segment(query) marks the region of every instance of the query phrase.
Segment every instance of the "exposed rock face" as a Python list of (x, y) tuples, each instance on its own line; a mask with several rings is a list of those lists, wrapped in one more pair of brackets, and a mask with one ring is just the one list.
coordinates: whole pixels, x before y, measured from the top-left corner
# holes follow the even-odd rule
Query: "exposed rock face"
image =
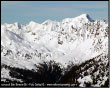
[[(94, 20), (87, 14), (83, 14), (79, 16), (74, 18), (67, 18), (59, 22), (48, 20), (40, 24), (33, 21), (25, 25), (19, 24), (21, 23), (7, 24), (1, 24), (1, 64), (14, 68), (18, 69), (22, 69), (32, 71), (36, 69), (36, 68), (35, 64), (39, 66), (39, 63), (47, 62), (52, 61), (50, 60), (57, 62), (55, 63), (60, 63), (60, 67), (62, 70), (62, 78), (57, 80), (57, 82), (65, 83), (69, 83), (69, 82), (73, 83), (77, 86), (104, 86), (105, 81), (107, 85), (108, 75), (108, 60), (107, 56), (108, 52), (108, 25), (105, 21), (99, 20), (101, 21)], [(4, 79), (11, 80), (13, 79), (12, 75), (9, 74), (10, 70), (9, 69), (1, 68), (1, 78)], [(100, 71), (100, 75), (105, 75), (102, 77), (103, 78), (99, 77), (97, 79), (101, 81), (94, 81), (97, 77), (99, 74), (98, 71)], [(92, 79), (87, 81), (90, 83), (83, 81), (87, 79), (87, 78), (91, 78)], [(73, 67), (76, 65), (77, 69)], [(18, 78), (14, 78), (17, 80), (18, 82)], [(102, 70), (105, 68), (107, 70)], [(74, 74), (76, 76), (73, 78)], [(69, 76), (68, 78), (68, 74), (70, 74)], [(72, 65), (70, 64), (73, 63)], [(62, 80), (65, 79), (67, 80)]]

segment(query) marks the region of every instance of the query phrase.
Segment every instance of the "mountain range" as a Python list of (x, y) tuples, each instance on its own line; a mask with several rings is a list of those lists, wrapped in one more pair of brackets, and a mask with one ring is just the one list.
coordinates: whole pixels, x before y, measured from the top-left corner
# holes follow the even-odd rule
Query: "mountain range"
[[(39, 63), (54, 61), (57, 63), (59, 63), (61, 68), (66, 70), (64, 70), (63, 69), (64, 75), (66, 71), (67, 69), (69, 72), (71, 69), (71, 67), (67, 67), (71, 64), (76, 65), (80, 65), (90, 60), (94, 60), (94, 57), (96, 61), (100, 59), (103, 60), (98, 62), (103, 62), (103, 66), (104, 64), (108, 65), (108, 60), (107, 56), (108, 52), (108, 24), (106, 21), (102, 20), (94, 20), (87, 14), (83, 14), (81, 15), (74, 18), (66, 18), (59, 22), (50, 20), (46, 20), (46, 21), (40, 24), (36, 22), (32, 21), (27, 24), (21, 24), (17, 22), (10, 24), (4, 23), (6, 24), (1, 24), (1, 65), (4, 65), (21, 69), (34, 70), (36, 69), (36, 65), (39, 65)], [(1, 80), (6, 79), (15, 79), (9, 75), (10, 70), (6, 68), (2, 67), (4, 68), (1, 68)], [(87, 78), (91, 76), (88, 76), (82, 79), (79, 76), (78, 81), (80, 84), (80, 86), (84, 86), (84, 79), (89, 79)], [(99, 82), (99, 84), (94, 85), (97, 86), (101, 86), (107, 80), (108, 76), (106, 75), (106, 79), (104, 79), (104, 82)]]

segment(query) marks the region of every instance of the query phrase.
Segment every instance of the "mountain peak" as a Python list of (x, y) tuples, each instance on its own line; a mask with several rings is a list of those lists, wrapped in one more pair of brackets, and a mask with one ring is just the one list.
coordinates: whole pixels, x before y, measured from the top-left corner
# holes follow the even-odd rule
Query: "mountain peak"
[(85, 17), (89, 16), (89, 15), (85, 13), (86, 14), (82, 14), (79, 16)]
[(31, 21), (30, 20), (29, 25), (33, 25), (37, 23), (35, 21)]
[(80, 14), (82, 15), (78, 16), (78, 18), (82, 18), (91, 22), (95, 21), (87, 14)]
[(19, 29), (21, 29), (21, 24), (19, 22), (15, 22), (14, 25)]
[(21, 24), (19, 22), (15, 22), (15, 23), (13, 24), (17, 26)]
[(49, 19), (45, 21), (41, 24), (47, 24), (45, 25), (52, 23), (53, 21)]
[(87, 23), (88, 22), (94, 22), (94, 20), (87, 14), (82, 14), (78, 16), (73, 18), (66, 18), (62, 20), (63, 23), (67, 22), (76, 21), (82, 21)]

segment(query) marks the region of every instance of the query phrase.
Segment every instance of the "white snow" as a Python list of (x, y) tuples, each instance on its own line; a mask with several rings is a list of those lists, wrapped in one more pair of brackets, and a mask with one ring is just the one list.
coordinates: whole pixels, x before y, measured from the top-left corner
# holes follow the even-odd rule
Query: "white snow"
[[(95, 34), (97, 29), (94, 25), (96, 25), (98, 21), (93, 21), (88, 14), (83, 14), (79, 16), (74, 18), (67, 18), (59, 22), (48, 20), (40, 24), (33, 21), (25, 25), (23, 25), (19, 23), (9, 24), (2, 24), (1, 27), (1, 47), (2, 45), (1, 52), (1, 63), (8, 65), (25, 69), (25, 68), (30, 69), (35, 69), (34, 64), (42, 63), (40, 62), (44, 61), (55, 60), (55, 61), (60, 63), (64, 67), (66, 68), (70, 61), (74, 63), (75, 64), (80, 64), (85, 61), (90, 59), (98, 55), (99, 55), (108, 49), (108, 40), (106, 36), (105, 38), (106, 29), (108, 25), (104, 22), (103, 21), (99, 21), (100, 25), (101, 25), (98, 31), (100, 34), (96, 36)], [(89, 26), (87, 30), (87, 28), (86, 23), (90, 24), (93, 26)], [(26, 59), (26, 54), (30, 55), (28, 57), (31, 59)], [(101, 39), (102, 43), (99, 43), (99, 41), (97, 41)], [(8, 50), (12, 50), (11, 51), (9, 54)], [(92, 32), (93, 30), (93, 34)]]
[[(83, 84), (87, 83), (92, 83), (92, 80), (90, 75), (86, 76), (81, 79), (81, 76), (78, 80), (78, 82), (81, 84), (78, 86), (82, 87), (85, 87), (85, 85)], [(86, 83), (84, 83), (84, 82), (85, 82)]]

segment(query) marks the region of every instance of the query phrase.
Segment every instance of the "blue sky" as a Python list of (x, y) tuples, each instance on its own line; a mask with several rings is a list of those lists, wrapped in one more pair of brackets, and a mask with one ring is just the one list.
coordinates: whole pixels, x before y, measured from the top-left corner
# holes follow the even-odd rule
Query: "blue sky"
[(65, 18), (73, 18), (82, 14), (85, 13), (89, 14), (92, 19), (96, 20), (96, 19), (98, 20), (103, 19), (108, 20), (108, 1), (2, 1), (1, 6), (1, 20), (2, 24), (5, 23), (11, 23), (18, 22), (24, 24), (29, 23), (27, 22), (34, 21), (40, 23), (44, 22), (44, 21), (49, 19), (52, 20), (60, 21), (64, 19)]

